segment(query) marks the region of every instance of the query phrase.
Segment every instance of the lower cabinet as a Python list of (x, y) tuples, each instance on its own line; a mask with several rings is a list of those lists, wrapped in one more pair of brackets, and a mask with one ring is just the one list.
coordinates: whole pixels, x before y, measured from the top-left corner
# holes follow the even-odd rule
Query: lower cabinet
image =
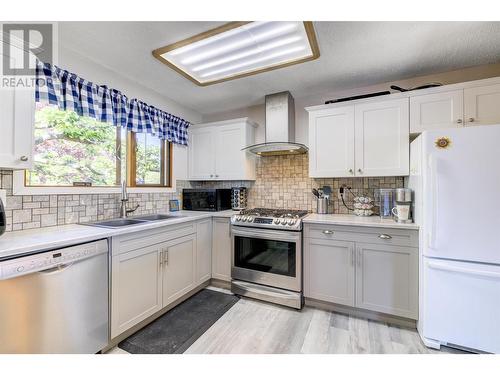
[(356, 276), (356, 306), (362, 308), (404, 317), (416, 319), (418, 315), (418, 252), (416, 248), (397, 246), (390, 246), (375, 244), (356, 244), (356, 259), (358, 264)]
[(209, 219), (202, 220), (197, 223), (196, 236), (197, 241), (196, 264), (196, 277), (198, 283), (202, 283), (211, 279), (212, 275), (212, 218), (207, 218)]
[(304, 268), (305, 278), (304, 287), (306, 296), (316, 299), (345, 305), (354, 306), (354, 289), (355, 281), (354, 252), (355, 248), (354, 243), (341, 241), (314, 239), (309, 239), (304, 254)]
[[(362, 229), (357, 232), (355, 227), (338, 230), (324, 230), (325, 226), (310, 225), (305, 231), (304, 246), (304, 297), (413, 319), (418, 319), (418, 244), (414, 243), (415, 234), (407, 230), (385, 230), (382, 235), (378, 234), (376, 228)], [(367, 243), (365, 239), (374, 237), (376, 243)], [(396, 242), (407, 242), (409, 246), (400, 245)], [(382, 241), (389, 241), (385, 245)]]
[(231, 243), (230, 222), (230, 218), (214, 218), (213, 221), (212, 256), (212, 278), (227, 281), (231, 281)]
[(188, 236), (183, 237), (170, 241), (163, 246), (162, 255), (162, 262), (163, 268), (162, 272), (163, 280), (163, 307), (168, 305), (188, 292), (195, 287), (196, 251), (196, 233)]
[(160, 257), (162, 244), (159, 244), (116, 255), (112, 259), (112, 281), (111, 304), (111, 337), (115, 337), (130, 328), (139, 323), (162, 308), (162, 289), (161, 264)]

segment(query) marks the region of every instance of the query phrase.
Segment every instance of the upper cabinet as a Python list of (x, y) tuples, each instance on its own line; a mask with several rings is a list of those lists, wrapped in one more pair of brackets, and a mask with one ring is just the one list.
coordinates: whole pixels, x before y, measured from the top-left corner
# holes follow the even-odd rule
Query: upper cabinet
[(189, 130), (189, 136), (190, 142), (188, 154), (188, 180), (255, 180), (255, 158), (248, 153), (241, 150), (244, 148), (255, 143), (255, 129), (257, 125), (245, 118), (231, 120), (197, 125), (192, 126)]
[(355, 175), (361, 177), (384, 176), (401, 176), (409, 174), (409, 107), (407, 98), (365, 103), (355, 106)]
[[(18, 88), (0, 88), (0, 168), (13, 169), (30, 169), (33, 165), (33, 148), (34, 126), (35, 97), (33, 88), (20, 87)], [(0, 55), (0, 59), (4, 56)]]
[(455, 90), (443, 91), (447, 88), (446, 86), (435, 89), (431, 89), (432, 93), (427, 93), (418, 91), (410, 97), (410, 133), (420, 133), (426, 130), (432, 130), (450, 128), (457, 128), (466, 126), (500, 124), (500, 84), (493, 84), (499, 79), (491, 79), (461, 84), (451, 85)]
[(309, 112), (309, 171), (310, 177), (349, 177), (353, 176), (354, 170), (354, 106), (331, 108)]
[(464, 99), (465, 107), (464, 114), (466, 125), (481, 125), (500, 124), (500, 84), (495, 84), (486, 86), (468, 88), (464, 89)]
[(370, 101), (358, 104), (327, 108), (309, 108), (309, 177), (361, 177), (409, 175), (409, 117), (408, 98), (401, 98), (392, 100)]
[(410, 98), (410, 133), (420, 133), (425, 130), (459, 127), (463, 125), (463, 89), (431, 94), (414, 96)]

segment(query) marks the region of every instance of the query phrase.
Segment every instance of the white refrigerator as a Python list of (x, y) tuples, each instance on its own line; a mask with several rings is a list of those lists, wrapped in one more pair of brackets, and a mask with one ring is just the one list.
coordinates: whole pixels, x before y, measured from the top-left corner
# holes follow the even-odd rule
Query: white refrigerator
[(462, 347), (478, 351), (500, 353), (500, 125), (493, 125), (453, 129), (448, 129), (424, 132), (412, 142), (410, 156), (410, 175), (408, 185), (415, 191), (414, 218), (420, 226), (419, 333), (427, 346), (438, 348), (442, 345)]

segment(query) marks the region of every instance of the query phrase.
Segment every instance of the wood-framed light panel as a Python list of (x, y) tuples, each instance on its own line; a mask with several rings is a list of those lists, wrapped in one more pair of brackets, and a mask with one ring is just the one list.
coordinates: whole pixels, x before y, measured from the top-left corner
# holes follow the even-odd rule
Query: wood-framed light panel
[(314, 60), (320, 57), (320, 52), (314, 28), (312, 21), (304, 21), (303, 23), (312, 53), (312, 55), (306, 57), (288, 61), (281, 63), (236, 74), (211, 81), (201, 82), (181, 68), (165, 59), (162, 55), (171, 51), (225, 32), (253, 22), (254, 21), (234, 21), (215, 28), (163, 47), (156, 49), (152, 51), (153, 56), (167, 66), (199, 86), (207, 86), (249, 76), (282, 68)]

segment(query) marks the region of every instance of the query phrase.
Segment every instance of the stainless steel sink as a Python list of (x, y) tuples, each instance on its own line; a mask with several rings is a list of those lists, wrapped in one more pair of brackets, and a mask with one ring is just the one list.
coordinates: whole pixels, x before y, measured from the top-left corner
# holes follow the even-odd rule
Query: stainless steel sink
[(126, 226), (142, 224), (146, 223), (145, 221), (133, 219), (112, 219), (114, 220), (109, 220), (90, 223), (82, 223), (83, 225), (87, 225), (91, 226), (109, 228), (117, 228)]
[(173, 219), (182, 217), (184, 216), (176, 215), (175, 215), (155, 214), (152, 215), (142, 216), (134, 218), (135, 220), (154, 221), (162, 220)]
[(172, 215), (156, 214), (152, 214), (154, 215), (141, 216), (133, 218), (121, 218), (109, 220), (95, 222), (89, 223), (80, 223), (83, 225), (108, 228), (118, 228), (133, 225), (145, 224), (149, 222), (179, 218), (184, 216), (178, 215)]

